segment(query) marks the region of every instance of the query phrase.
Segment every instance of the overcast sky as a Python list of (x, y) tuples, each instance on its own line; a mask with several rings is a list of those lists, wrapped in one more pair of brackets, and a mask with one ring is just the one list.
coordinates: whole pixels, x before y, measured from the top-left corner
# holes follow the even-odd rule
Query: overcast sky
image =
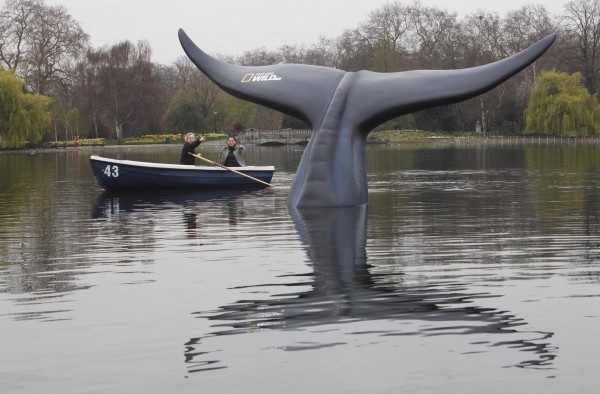
[[(245, 51), (258, 48), (275, 49), (283, 45), (309, 45), (317, 42), (319, 37), (334, 38), (342, 34), (344, 30), (354, 28), (366, 20), (370, 11), (380, 8), (391, 0), (301, 0), (297, 1), (275, 0), (104, 0), (45, 0), (45, 4), (62, 4), (89, 35), (94, 47), (112, 45), (120, 41), (129, 40), (135, 43), (140, 40), (147, 40), (152, 48), (154, 62), (169, 64), (184, 54), (177, 37), (178, 28), (183, 28), (197, 45), (209, 54), (240, 55)], [(506, 12), (519, 9), (524, 4), (543, 4), (552, 15), (562, 14), (567, 0), (502, 0), (491, 2), (476, 0), (421, 0), (421, 4), (455, 12), (460, 16), (480, 10), (495, 11), (502, 15)], [(412, 5), (412, 0), (401, 0), (401, 4)]]

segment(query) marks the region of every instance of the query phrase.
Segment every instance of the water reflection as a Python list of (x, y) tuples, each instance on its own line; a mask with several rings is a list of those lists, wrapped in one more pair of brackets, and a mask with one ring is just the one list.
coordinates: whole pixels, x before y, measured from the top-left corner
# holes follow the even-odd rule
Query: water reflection
[[(149, 193), (129, 192), (116, 192), (104, 191), (97, 198), (92, 215), (93, 219), (108, 218), (121, 212), (132, 212), (144, 210), (159, 210), (166, 207), (178, 206), (185, 207), (194, 205), (195, 203), (215, 201), (228, 201), (229, 205), (231, 220), (236, 221), (237, 201), (241, 198), (255, 196), (262, 196), (269, 192), (265, 189), (258, 190), (240, 190), (218, 191), (157, 191)], [(195, 224), (196, 216), (192, 213), (186, 212), (184, 215), (184, 223), (192, 228)]]
[(240, 201), (237, 199), (230, 199), (227, 204), (228, 210), (228, 222), (230, 226), (236, 226), (238, 223), (238, 219), (240, 218), (246, 215), (244, 215), (244, 211), (240, 209)]
[(197, 221), (197, 213), (193, 212), (184, 212), (184, 222), (186, 226), (186, 229), (191, 231), (192, 232), (198, 228)]
[[(436, 392), (440, 386), (452, 393), (479, 391), (500, 393), (510, 386), (516, 391), (593, 392), (598, 383), (597, 333), (600, 323), (598, 309), (600, 274), (600, 147), (491, 149), (467, 148), (437, 149), (385, 146), (368, 147), (369, 197), (368, 226), (363, 212), (309, 211), (288, 213), (285, 200), (302, 152), (280, 148), (262, 149), (262, 164), (274, 164), (278, 169), (272, 193), (259, 198), (254, 194), (207, 195), (203, 193), (143, 195), (108, 195), (97, 185), (84, 152), (44, 152), (35, 156), (0, 153), (0, 326), (4, 360), (2, 378), (18, 392), (41, 392), (57, 385), (56, 376), (63, 376), (62, 386), (74, 390), (106, 386), (107, 390), (139, 384), (135, 371), (156, 371), (141, 390), (150, 393), (173, 389), (218, 392), (257, 391), (262, 384), (272, 391)], [(136, 150), (136, 154), (164, 154), (165, 146)], [(191, 374), (194, 379), (181, 379), (181, 372), (226, 368), (215, 372)], [(123, 158), (149, 160), (127, 150), (120, 150)], [(177, 145), (169, 162), (178, 160), (180, 149)], [(77, 374), (63, 375), (77, 365)], [(180, 362), (184, 352), (189, 363)], [(113, 373), (129, 369), (134, 373)]]
[[(214, 352), (204, 351), (207, 342), (229, 334), (250, 335), (267, 330), (304, 330), (309, 327), (351, 323), (361, 321), (375, 321), (382, 322), (380, 331), (359, 331), (351, 329), (348, 335), (367, 335), (390, 339), (396, 336), (470, 335), (478, 339), (477, 346), (489, 349), (500, 346), (526, 351), (529, 355), (515, 367), (550, 368), (557, 354), (556, 349), (549, 341), (554, 333), (544, 332), (519, 331), (519, 327), (527, 324), (523, 319), (508, 312), (477, 306), (476, 301), (495, 296), (487, 293), (476, 294), (468, 290), (468, 282), (413, 284), (404, 281), (402, 271), (395, 268), (369, 264), (367, 256), (367, 206), (358, 207), (305, 209), (288, 208), (290, 215), (312, 267), (312, 273), (301, 275), (291, 275), (287, 284), (290, 292), (266, 299), (241, 300), (221, 307), (215, 311), (201, 311), (194, 313), (197, 317), (211, 320), (216, 331), (188, 340), (184, 353), (189, 372), (227, 368), (226, 361), (215, 359)], [(285, 346), (286, 351), (316, 349), (347, 344), (345, 342), (325, 343), (311, 342), (295, 346)], [(255, 289), (281, 285), (257, 284), (245, 288)], [(489, 338), (489, 334), (499, 334), (497, 341), (479, 340), (483, 337)], [(307, 285), (311, 290), (294, 290)], [(388, 322), (404, 322), (399, 325)]]
[[(199, 240), (203, 238), (201, 234), (207, 223), (213, 223), (215, 215), (222, 217), (230, 227), (235, 227), (240, 219), (244, 217), (246, 212), (242, 205), (245, 200), (264, 196), (269, 193), (268, 189), (251, 190), (205, 191), (160, 191), (141, 194), (137, 192), (102, 192), (97, 199), (92, 212), (92, 219), (115, 222), (114, 228), (124, 227), (119, 230), (130, 235), (146, 231), (154, 237), (161, 233), (157, 229), (157, 225), (173, 222), (173, 217), (178, 216), (180, 220), (171, 224), (174, 226), (184, 225), (185, 239), (199, 241), (190, 244), (195, 246), (204, 245)], [(146, 244), (149, 248), (156, 243), (151, 239), (145, 238)], [(146, 230), (132, 231), (131, 227), (136, 225)], [(213, 211), (218, 208), (225, 210), (222, 212)], [(141, 215), (130, 215), (136, 213), (144, 213)]]

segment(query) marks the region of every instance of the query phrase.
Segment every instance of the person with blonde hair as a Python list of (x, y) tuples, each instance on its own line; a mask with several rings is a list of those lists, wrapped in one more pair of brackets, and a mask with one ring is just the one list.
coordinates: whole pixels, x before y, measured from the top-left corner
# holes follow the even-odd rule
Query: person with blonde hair
[(185, 139), (181, 154), (180, 164), (189, 165), (195, 165), (195, 157), (191, 156), (189, 153), (195, 154), (195, 148), (199, 146), (205, 139), (202, 136), (200, 139), (196, 139), (195, 134), (191, 132), (186, 134)]

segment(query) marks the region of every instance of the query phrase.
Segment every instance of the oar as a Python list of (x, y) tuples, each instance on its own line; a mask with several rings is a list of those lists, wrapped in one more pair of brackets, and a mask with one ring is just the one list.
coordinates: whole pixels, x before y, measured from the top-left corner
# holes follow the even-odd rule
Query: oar
[(233, 169), (229, 167), (224, 166), (216, 162), (210, 160), (198, 154), (193, 154), (195, 153), (188, 152), (191, 156), (195, 156), (194, 157), (209, 163), (215, 166), (217, 166), (237, 174), (248, 178), (265, 185), (270, 187), (274, 186), (273, 185), (256, 178), (238, 171)]

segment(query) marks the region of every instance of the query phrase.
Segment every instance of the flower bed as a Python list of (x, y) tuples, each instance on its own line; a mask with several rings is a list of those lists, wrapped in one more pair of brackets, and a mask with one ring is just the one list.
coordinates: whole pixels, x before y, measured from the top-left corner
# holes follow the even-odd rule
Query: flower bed
[[(176, 143), (184, 143), (182, 134), (149, 134), (139, 137), (133, 137), (125, 139), (124, 144), (153, 144)], [(207, 133), (205, 134), (197, 134), (197, 137), (204, 137), (206, 141), (223, 139), (228, 136), (224, 134), (214, 133)]]
[(88, 139), (81, 139), (78, 141), (72, 140), (66, 141), (68, 142), (62, 141), (57, 141), (47, 142), (43, 144), (44, 147), (49, 148), (69, 147), (84, 146), (105, 146), (105, 138), (90, 138)]

